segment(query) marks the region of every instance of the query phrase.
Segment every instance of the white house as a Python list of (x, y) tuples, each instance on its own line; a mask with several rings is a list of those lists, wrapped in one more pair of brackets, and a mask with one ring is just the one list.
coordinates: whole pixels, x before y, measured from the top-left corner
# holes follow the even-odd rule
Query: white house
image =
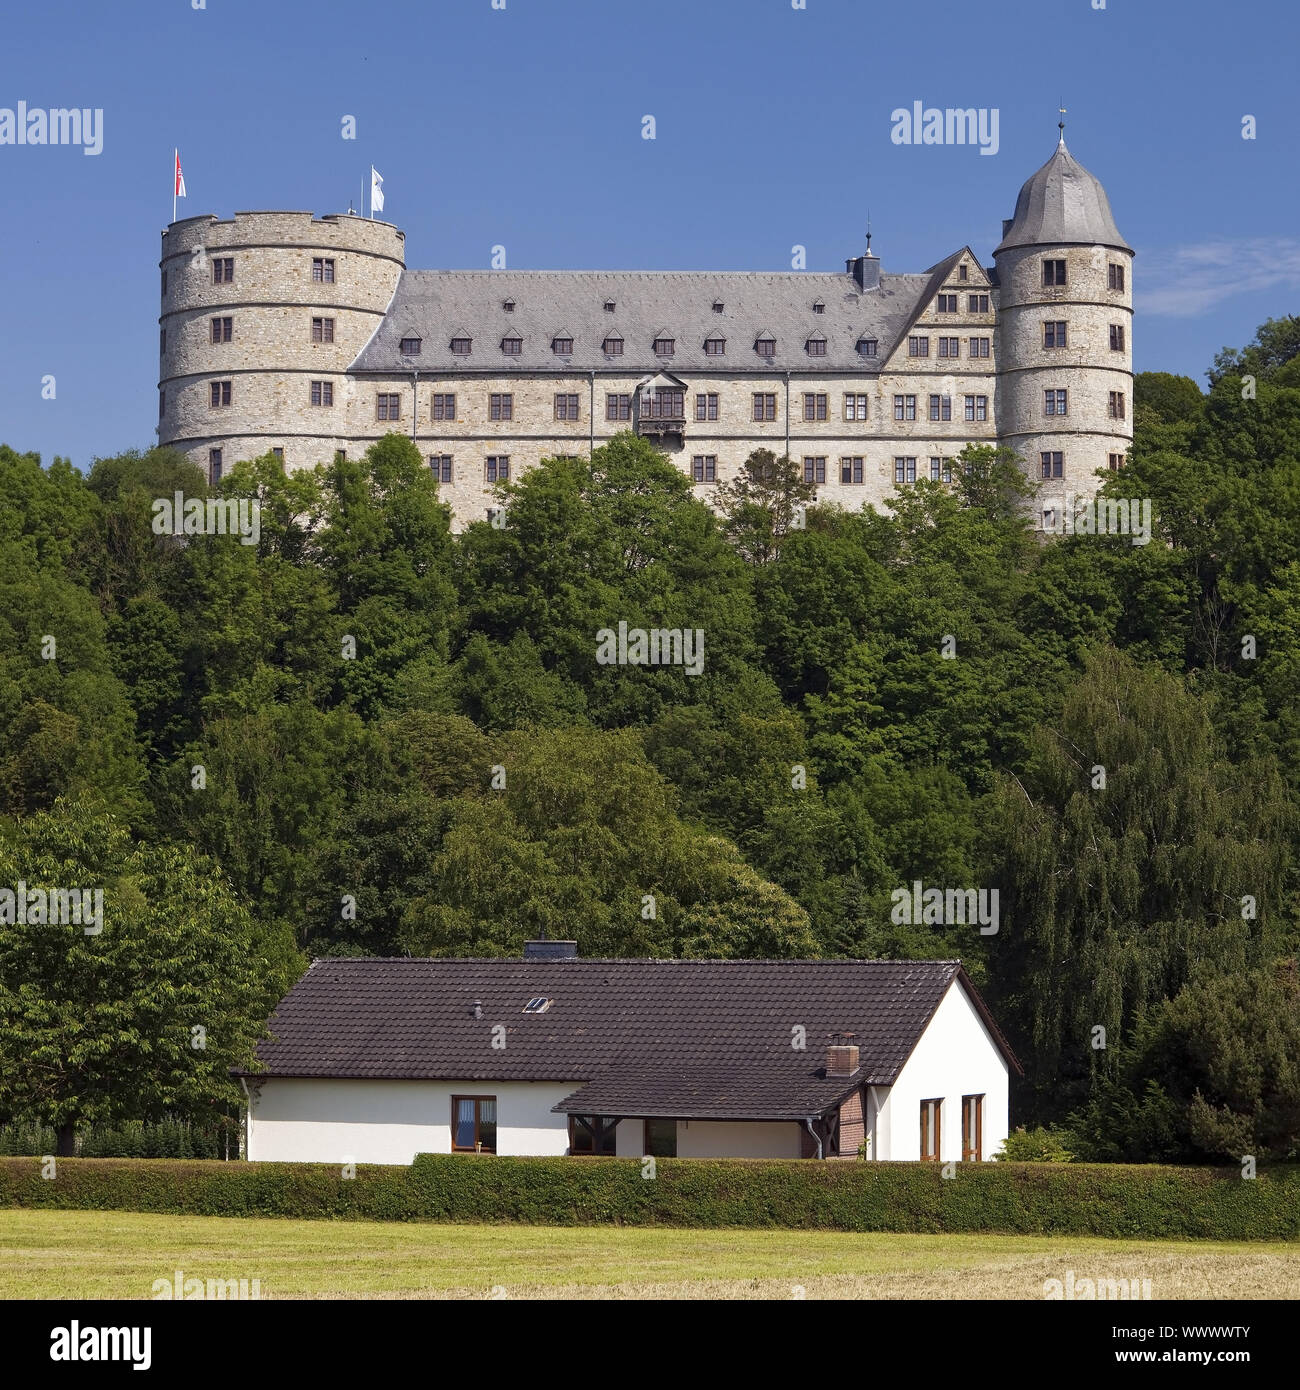
[(573, 942), (529, 942), (522, 959), (323, 959), (315, 961), (272, 1016), (256, 1072), (239, 1073), (249, 1097), (246, 1152), (253, 1161), (409, 1163), (416, 1153), (799, 1158), (960, 1161), (989, 1159), (1008, 1133), (1008, 1076), (1020, 1064), (958, 961), (723, 961), (578, 959)]

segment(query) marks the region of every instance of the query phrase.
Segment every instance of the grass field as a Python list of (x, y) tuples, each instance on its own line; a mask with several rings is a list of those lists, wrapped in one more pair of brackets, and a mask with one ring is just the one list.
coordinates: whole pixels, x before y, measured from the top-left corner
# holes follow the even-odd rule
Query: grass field
[(556, 1228), (238, 1219), (104, 1212), (0, 1210), (0, 1298), (151, 1298), (153, 1281), (183, 1270), (187, 1278), (260, 1280), (262, 1298), (690, 1298), (1041, 1299), (1048, 1278), (1150, 1279), (1152, 1298), (1300, 1298), (1300, 1245), (1127, 1241), (1069, 1237), (959, 1236), (751, 1231), (685, 1231), (657, 1228)]

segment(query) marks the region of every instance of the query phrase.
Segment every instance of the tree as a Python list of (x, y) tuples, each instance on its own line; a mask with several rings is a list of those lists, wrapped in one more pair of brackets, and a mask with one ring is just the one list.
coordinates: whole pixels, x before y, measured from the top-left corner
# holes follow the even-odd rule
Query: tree
[(758, 449), (751, 453), (733, 479), (718, 485), (715, 491), (715, 504), (723, 516), (723, 533), (748, 563), (758, 566), (768, 565), (778, 559), (786, 538), (805, 524), (804, 511), (816, 501), (816, 484), (804, 480), (798, 464), (788, 456), (777, 457), (770, 449)]
[(1193, 378), (1162, 372), (1144, 372), (1134, 375), (1133, 390), (1134, 410), (1145, 408), (1152, 410), (1162, 423), (1169, 424), (1194, 422), (1201, 417), (1205, 402), (1204, 394)]

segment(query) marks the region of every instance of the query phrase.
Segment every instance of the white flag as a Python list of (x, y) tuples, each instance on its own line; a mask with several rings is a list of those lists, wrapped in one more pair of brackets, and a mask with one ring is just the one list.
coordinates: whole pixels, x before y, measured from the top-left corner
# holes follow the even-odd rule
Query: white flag
[(375, 212), (384, 210), (384, 197), (382, 191), (383, 178), (372, 165), (371, 174), (371, 217), (373, 218)]

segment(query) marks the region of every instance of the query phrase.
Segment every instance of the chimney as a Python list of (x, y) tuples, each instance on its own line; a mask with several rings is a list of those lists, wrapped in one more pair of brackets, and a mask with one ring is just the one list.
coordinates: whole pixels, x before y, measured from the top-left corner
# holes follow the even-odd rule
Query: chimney
[(846, 261), (846, 273), (854, 278), (861, 291), (879, 289), (881, 277), (881, 262), (879, 258), (869, 253), (865, 255), (851, 258)]
[(524, 960), (551, 960), (574, 959), (578, 957), (577, 942), (572, 940), (564, 941), (544, 939), (526, 941), (524, 945)]
[(852, 1077), (859, 1069), (859, 1048), (853, 1041), (855, 1035), (851, 1033), (834, 1033), (827, 1049), (825, 1072), (827, 1077)]
[(1014, 218), (1007, 218), (1002, 220), (1002, 237), (1005, 239), (1009, 232), (1014, 222)]

